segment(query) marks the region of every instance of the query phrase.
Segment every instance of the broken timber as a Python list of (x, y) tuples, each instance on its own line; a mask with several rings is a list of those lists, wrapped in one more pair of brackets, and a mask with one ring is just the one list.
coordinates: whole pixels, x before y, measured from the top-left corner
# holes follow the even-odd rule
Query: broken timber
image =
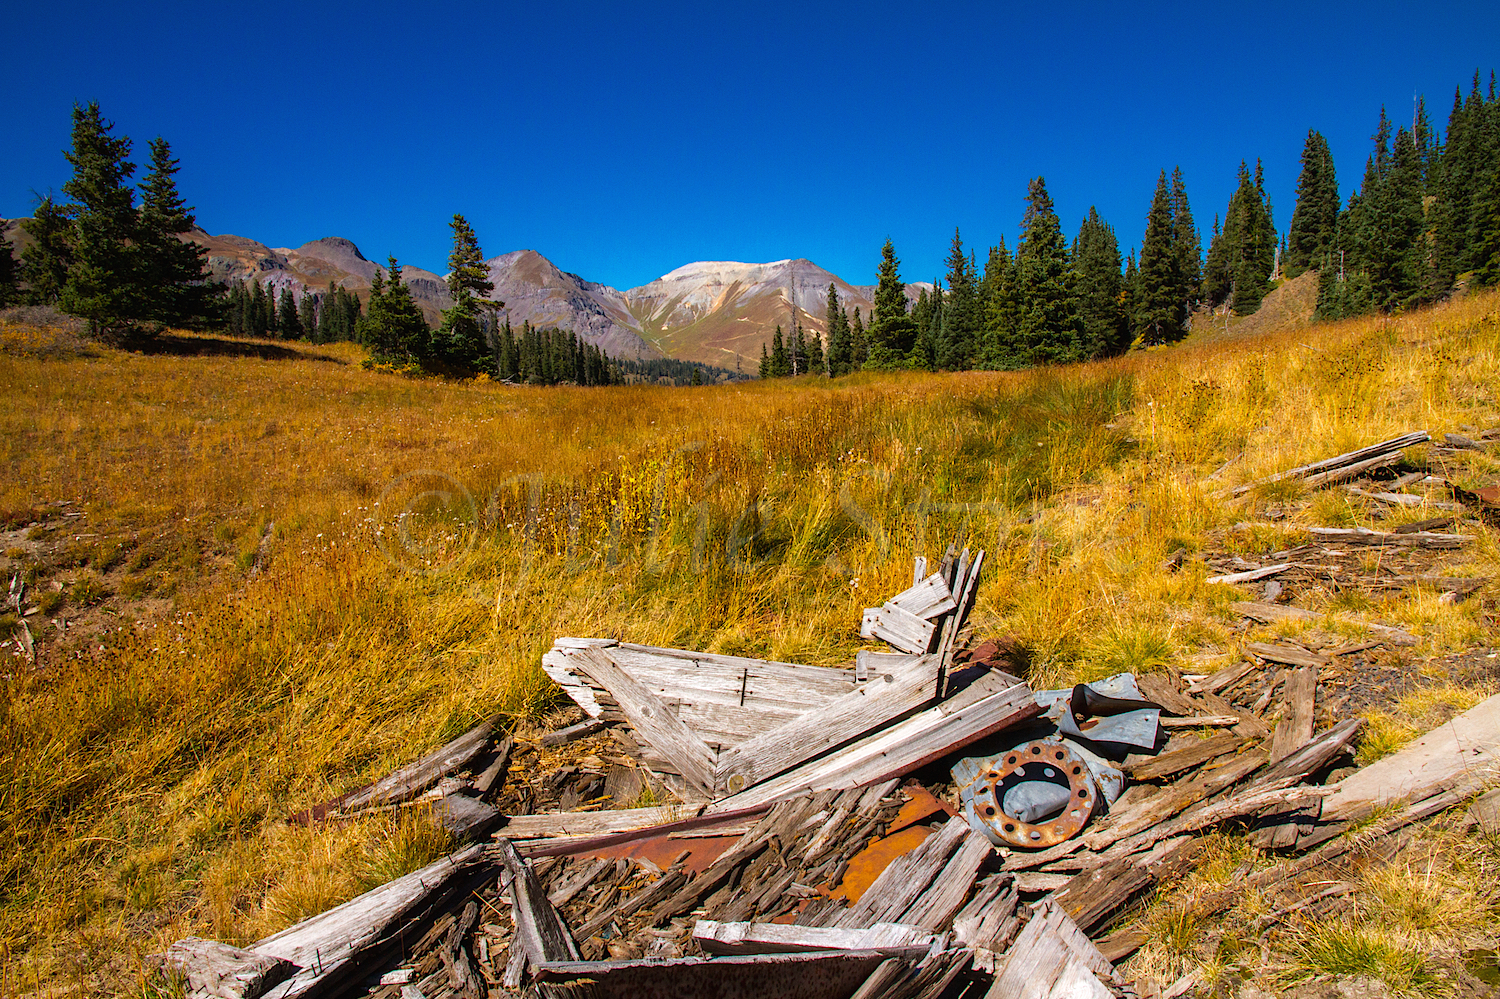
[(1427, 431), (1417, 431), (1334, 457), (1284, 471), (1268, 477), (1234, 487), (1230, 495), (1239, 496), (1259, 486), (1291, 478), (1300, 479), (1310, 487), (1325, 485), (1353, 478), (1362, 472), (1398, 461), (1403, 449), (1432, 440)]

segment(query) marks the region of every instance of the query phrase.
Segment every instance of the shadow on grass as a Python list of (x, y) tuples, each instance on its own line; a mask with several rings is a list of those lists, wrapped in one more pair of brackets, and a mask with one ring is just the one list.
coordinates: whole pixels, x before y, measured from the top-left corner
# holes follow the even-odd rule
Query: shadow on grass
[(333, 356), (266, 342), (202, 335), (187, 336), (167, 333), (157, 335), (129, 334), (120, 338), (115, 345), (121, 349), (151, 355), (218, 357), (242, 357), (269, 360), (290, 360), (303, 359), (345, 364), (345, 360)]

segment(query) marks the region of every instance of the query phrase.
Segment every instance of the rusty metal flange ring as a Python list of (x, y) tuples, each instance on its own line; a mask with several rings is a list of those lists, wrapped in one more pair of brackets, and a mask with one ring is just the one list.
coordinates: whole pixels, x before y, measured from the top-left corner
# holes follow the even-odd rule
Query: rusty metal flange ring
[[(974, 809), (979, 818), (1002, 839), (1015, 846), (1031, 849), (1050, 847), (1066, 840), (1079, 832), (1093, 811), (1097, 794), (1086, 764), (1066, 746), (1056, 742), (1040, 741), (1020, 746), (993, 759), (998, 766), (981, 773), (974, 787)], [(1057, 784), (1068, 788), (1068, 799), (1058, 814), (1037, 823), (1028, 823), (1005, 813), (1002, 807), (1007, 791), (1019, 784), (1036, 781)]]

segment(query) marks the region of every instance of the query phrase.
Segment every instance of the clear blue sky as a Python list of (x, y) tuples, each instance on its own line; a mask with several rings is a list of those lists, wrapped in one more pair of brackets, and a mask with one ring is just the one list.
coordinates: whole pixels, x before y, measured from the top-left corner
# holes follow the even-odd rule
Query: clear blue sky
[(1279, 230), (1290, 222), (1300, 151), (1309, 126), (1328, 136), (1345, 196), (1359, 180), (1380, 106), (1409, 122), (1414, 94), (1425, 93), (1436, 123), (1445, 127), (1455, 85), (1500, 63), (1500, 3), (1023, 4), (590, 4), (495, 3), (234, 5), (198, 3), (10, 3), (0, 20), (6, 40), (0, 125), (0, 216), (29, 215), (34, 192), (62, 187), (72, 103), (96, 99), (145, 160), (147, 139), (163, 134), (183, 163), (178, 183), (206, 229), (290, 247), (330, 234), (352, 238), (367, 254), (445, 271), (451, 214), (464, 213), (488, 255), (529, 247), (591, 280), (631, 288), (690, 261), (809, 258), (855, 283), (872, 283), (882, 241), (892, 236), (908, 281), (939, 276), (955, 225), (981, 258), (1002, 234), (1013, 248), (1028, 178), (1043, 174), (1070, 237), (1091, 203), (1118, 232), (1123, 250), (1138, 244), (1158, 171), (1182, 164), (1195, 217), (1204, 236), (1232, 193), (1239, 160), (1262, 158)]

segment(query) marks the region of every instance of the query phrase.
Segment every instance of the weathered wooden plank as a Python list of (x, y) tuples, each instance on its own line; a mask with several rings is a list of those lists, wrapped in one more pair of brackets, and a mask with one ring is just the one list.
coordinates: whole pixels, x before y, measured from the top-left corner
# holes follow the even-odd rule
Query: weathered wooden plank
[[(538, 986), (544, 999), (572, 999), (585, 994), (591, 999), (636, 999), (659, 996), (689, 996), (695, 999), (820, 999), (851, 995), (888, 956), (880, 951), (839, 951), (744, 955), (590, 962), (552, 963), (538, 968)], [(575, 991), (578, 986), (587, 986), (587, 992)]]
[(456, 895), (464, 896), (477, 876), (492, 877), (494, 861), (489, 845), (474, 845), (257, 942), (248, 949), (257, 954), (285, 960), (298, 968), (295, 974), (266, 992), (266, 999), (294, 999), (315, 990), (337, 991), (338, 984), (356, 972), (362, 958), (400, 933), (415, 916)]
[(988, 839), (983, 834), (970, 830), (964, 841), (930, 885), (899, 918), (900, 922), (938, 932), (949, 929), (953, 918), (963, 905), (984, 864), (994, 851)]
[(983, 567), (986, 553), (982, 548), (975, 555), (972, 563), (964, 567), (964, 573), (957, 591), (958, 606), (951, 615), (944, 620), (938, 649), (945, 674), (952, 660), (958, 635), (964, 626), (977, 598), (978, 584)]
[(715, 774), (716, 785), (734, 792), (776, 775), (885, 724), (934, 699), (938, 667), (936, 656), (925, 656), (909, 664), (871, 678), (868, 682), (812, 711), (720, 754)]
[(1199, 715), (1184, 717), (1159, 717), (1159, 724), (1162, 729), (1169, 730), (1177, 730), (1193, 728), (1220, 728), (1238, 726), (1242, 720), (1242, 715), (1228, 714), (1226, 715)]
[(907, 911), (930, 886), (954, 854), (961, 847), (972, 831), (965, 817), (959, 815), (950, 817), (938, 831), (885, 869), (852, 907), (843, 914), (837, 925), (848, 927), (866, 926), (885, 921), (900, 922)]
[(605, 810), (592, 812), (559, 812), (509, 816), (500, 833), (511, 841), (566, 837), (598, 836), (643, 829), (697, 816), (702, 810), (702, 805), (675, 805), (671, 806)]
[(337, 799), (330, 807), (344, 813), (351, 813), (364, 808), (410, 800), (436, 783), (443, 777), (463, 767), (481, 753), (489, 743), (499, 719), (496, 715), (420, 759), (363, 788)]
[(692, 937), (706, 953), (713, 955), (728, 954), (787, 953), (834, 950), (859, 950), (878, 951), (887, 955), (919, 958), (925, 955), (936, 939), (933, 933), (916, 926), (885, 922), (866, 928), (816, 927), (750, 922), (721, 922), (701, 918), (695, 924)]
[(889, 599), (888, 603), (904, 610), (920, 618), (930, 620), (957, 608), (957, 602), (941, 574), (935, 572), (907, 590)]
[(1125, 764), (1124, 769), (1128, 775), (1137, 781), (1159, 780), (1182, 772), (1224, 755), (1235, 752), (1249, 739), (1228, 733), (1220, 733), (1206, 739), (1202, 739), (1181, 748), (1168, 751), (1136, 764)]
[(509, 887), (512, 903), (512, 914), (516, 937), (531, 964), (536, 967), (547, 961), (576, 961), (581, 957), (565, 924), (548, 899), (546, 892), (526, 861), (519, 855), (510, 840), (498, 839), (496, 845), (509, 876)]
[(903, 652), (921, 654), (929, 650), (937, 625), (888, 602), (881, 607), (866, 609), (862, 618), (861, 637), (883, 640)]
[(1326, 788), (1292, 787), (1294, 779), (1288, 778), (1268, 784), (1263, 790), (1245, 792), (1203, 805), (1122, 841), (1121, 852), (1130, 853), (1145, 849), (1159, 841), (1235, 819), (1255, 814), (1274, 807), (1278, 814), (1292, 811), (1305, 804), (1328, 796), (1333, 792)]
[(1316, 667), (1327, 665), (1330, 659), (1326, 656), (1284, 643), (1262, 643), (1256, 642), (1245, 645), (1245, 651), (1264, 660), (1287, 665)]
[(1289, 620), (1312, 621), (1334, 620), (1356, 625), (1379, 635), (1392, 644), (1403, 645), (1413, 645), (1419, 643), (1417, 637), (1399, 628), (1350, 619), (1341, 615), (1331, 614), (1326, 615), (1291, 606), (1253, 602), (1237, 602), (1231, 605), (1232, 609), (1245, 616), (1267, 623)]
[(465, 842), (474, 840), (488, 833), (503, 817), (500, 810), (489, 804), (465, 794), (455, 793), (440, 798), (433, 809), (433, 817), (456, 841)]
[(1151, 673), (1137, 677), (1137, 684), (1144, 697), (1150, 701), (1161, 706), (1163, 710), (1173, 715), (1188, 716), (1200, 713), (1202, 706), (1192, 700), (1182, 693), (1173, 677), (1158, 673)]
[(170, 975), (179, 977), (185, 986), (185, 994), (190, 997), (209, 996), (225, 999), (258, 999), (269, 989), (293, 973), (294, 966), (285, 960), (260, 954), (215, 941), (193, 937), (174, 942), (167, 952), (149, 960)]
[(955, 710), (944, 701), (824, 757), (811, 761), (708, 806), (706, 814), (749, 807), (817, 790), (856, 787), (901, 776), (974, 741), (1037, 716), (1043, 710), (1024, 682), (1005, 688)]
[(1043, 902), (1040, 909), (1027, 924), (1000, 964), (986, 999), (1111, 999), (1114, 994), (1100, 979), (1100, 974), (1113, 979), (1115, 970), (1061, 907), (1051, 902)]
[[(1233, 686), (1249, 673), (1258, 668), (1258, 664), (1252, 661), (1246, 660), (1228, 666), (1188, 686), (1189, 693), (1216, 693)], [(1184, 712), (1173, 712), (1180, 715)]]
[(1420, 532), (1403, 533), (1374, 531), (1366, 528), (1339, 528), (1313, 527), (1308, 530), (1314, 537), (1326, 543), (1384, 547), (1414, 547), (1445, 550), (1458, 548), (1475, 540), (1473, 535)]
[(1109, 814), (1104, 821), (1080, 838), (1089, 850), (1100, 851), (1119, 841), (1129, 839), (1168, 822), (1188, 808), (1238, 782), (1266, 762), (1265, 750), (1255, 749), (1231, 758), (1223, 764), (1203, 770), (1191, 781), (1174, 784), (1157, 794)]
[(559, 746), (583, 738), (601, 731), (606, 727), (606, 723), (596, 718), (592, 718), (564, 728), (545, 733), (540, 740), (543, 746)]
[(1254, 581), (1274, 576), (1294, 567), (1295, 563), (1284, 563), (1267, 566), (1257, 569), (1236, 573), (1215, 576), (1207, 578), (1205, 582), (1211, 584), (1223, 584), (1230, 585)]
[(1374, 806), (1419, 800), (1460, 783), (1464, 778), (1493, 772), (1500, 755), (1500, 695), (1495, 695), (1413, 741), (1400, 751), (1363, 768), (1341, 781), (1323, 803), (1322, 820), (1336, 821)]
[(1270, 747), (1270, 763), (1275, 764), (1307, 744), (1312, 739), (1314, 719), (1314, 703), (1318, 679), (1317, 664), (1311, 664), (1293, 671), (1283, 687), (1283, 702), (1285, 709), (1274, 731)]
[(1430, 435), (1424, 431), (1417, 431), (1340, 455), (1287, 470), (1234, 488), (1231, 494), (1239, 496), (1258, 486), (1290, 478), (1303, 478), (1310, 486), (1329, 484), (1343, 475), (1350, 477), (1379, 463), (1399, 461), (1399, 452), (1405, 448), (1430, 441)]
[(856, 654), (856, 668), (855, 675), (858, 682), (865, 682), (872, 676), (879, 676), (908, 665), (922, 658), (922, 654), (904, 653), (886, 653), (860, 649)]
[(632, 725), (649, 741), (655, 751), (673, 762), (681, 776), (705, 793), (715, 792), (713, 751), (651, 692), (612, 661), (608, 650), (580, 649), (569, 653), (583, 671), (608, 689), (618, 702)]

